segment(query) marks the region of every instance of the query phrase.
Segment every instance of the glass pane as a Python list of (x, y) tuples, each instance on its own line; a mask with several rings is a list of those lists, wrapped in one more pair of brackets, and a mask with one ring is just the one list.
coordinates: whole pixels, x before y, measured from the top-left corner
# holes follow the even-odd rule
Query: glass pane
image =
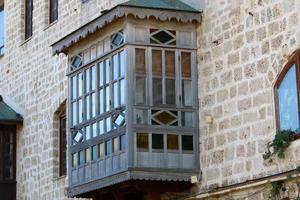
[(90, 82), (91, 84), (90, 75), (90, 71), (88, 68), (85, 72), (85, 91), (87, 94), (90, 90)]
[(103, 73), (104, 67), (103, 66), (103, 62), (99, 63), (99, 73), (98, 71), (99, 75), (99, 86), (102, 86), (103, 84), (104, 76), (103, 78)]
[(90, 111), (91, 113), (90, 108), (90, 96), (86, 96), (85, 103), (86, 101), (86, 108), (85, 113), (86, 111), (86, 118), (87, 120), (90, 119)]
[(111, 140), (107, 141), (105, 143), (105, 155), (107, 155), (111, 154), (112, 148), (112, 144)]
[(126, 84), (125, 79), (122, 79), (120, 82), (120, 88), (121, 98), (120, 96), (121, 100), (121, 105), (125, 105), (126, 93), (126, 86), (125, 88)]
[(72, 154), (72, 166), (75, 167), (78, 165), (78, 154), (76, 153), (74, 154)]
[(98, 133), (97, 128), (97, 123), (94, 123), (92, 126), (92, 131), (93, 135), (92, 133), (93, 137), (95, 137), (97, 136), (97, 131)]
[(146, 74), (145, 63), (145, 49), (137, 49), (139, 48), (135, 49), (135, 66), (136, 74), (140, 74), (144, 75)]
[(118, 54), (120, 54), (120, 74), (121, 78), (123, 76), (125, 76), (125, 72), (126, 68), (125, 67), (125, 58), (124, 51), (122, 51)]
[(86, 162), (90, 162), (91, 160), (91, 148), (89, 148), (85, 150), (86, 154), (85, 157), (86, 155)]
[(103, 102), (104, 96), (103, 89), (100, 89), (99, 94), (99, 105), (100, 113), (101, 115), (104, 111), (104, 100)]
[(137, 148), (144, 149), (148, 149), (149, 147), (148, 134), (146, 133), (137, 133)]
[(81, 98), (78, 102), (78, 111), (79, 119), (79, 123), (81, 123), (83, 119), (83, 102)]
[(72, 100), (76, 99), (77, 97), (77, 76), (73, 76), (75, 77), (72, 77)]
[(105, 147), (104, 143), (101, 143), (99, 146), (99, 153), (100, 157), (106, 156), (105, 155)]
[(175, 52), (173, 51), (166, 51), (165, 53), (166, 61), (165, 59), (166, 65), (166, 76), (171, 77), (175, 77)]
[(167, 149), (170, 150), (178, 150), (179, 148), (178, 139), (178, 135), (167, 135)]
[(193, 113), (191, 112), (182, 112), (181, 115), (181, 125), (184, 126), (189, 127), (193, 127)]
[(280, 129), (283, 130), (291, 130), (297, 132), (299, 131), (299, 122), (298, 101), (298, 97), (296, 71), (296, 67), (297, 66), (293, 65), (286, 74), (279, 87), (277, 91), (278, 93), (278, 102), (280, 121)]
[(91, 137), (91, 127), (89, 126), (88, 125), (85, 129), (86, 140), (89, 140)]
[(160, 50), (152, 50), (152, 75), (155, 76), (161, 76), (162, 74), (162, 51)]
[(81, 72), (78, 76), (78, 95), (79, 97), (82, 96), (83, 92), (83, 75)]
[(72, 119), (72, 124), (73, 126), (76, 125), (77, 121), (77, 102), (73, 102), (72, 105), (72, 117), (73, 121)]
[(123, 37), (122, 33), (117, 33), (113, 36), (112, 40), (112, 44), (115, 46), (118, 46), (122, 44), (123, 42)]
[(110, 117), (106, 119), (106, 132), (108, 132), (112, 130), (111, 123), (111, 118)]
[(119, 106), (119, 101), (118, 96), (119, 98), (118, 91), (119, 91), (118, 88), (118, 82), (115, 82), (113, 85), (113, 89), (114, 95), (113, 99), (114, 103), (114, 108), (120, 107)]
[(162, 149), (164, 148), (164, 144), (163, 135), (161, 134), (152, 134), (152, 148), (155, 149)]
[(136, 104), (145, 104), (146, 102), (146, 78), (144, 77), (136, 77), (136, 90), (135, 94)]
[(191, 106), (193, 105), (193, 101), (192, 86), (192, 81), (190, 80), (183, 80), (182, 83), (182, 90), (183, 88), (182, 95), (183, 95), (182, 98), (184, 99), (182, 99), (184, 107), (185, 106)]
[(95, 117), (96, 115), (96, 94), (94, 93), (92, 93), (92, 100), (91, 98), (92, 102), (91, 104), (92, 108), (92, 117)]
[(126, 140), (125, 139), (125, 135), (121, 135), (120, 138), (120, 150), (122, 150), (120, 151), (125, 150)]
[(155, 105), (162, 104), (162, 79), (160, 78), (154, 78), (152, 80), (154, 81), (152, 82), (153, 88), (153, 104)]
[(99, 134), (101, 135), (105, 133), (104, 124), (104, 120), (101, 120), (99, 123)]
[(105, 61), (105, 82), (106, 84), (110, 82), (110, 72), (109, 59), (108, 59), (106, 60)]
[(116, 118), (114, 122), (116, 124), (120, 127), (120, 126), (124, 125), (125, 119), (123, 116), (124, 115), (119, 114)]
[(182, 52), (181, 55), (181, 59), (182, 75), (184, 77), (191, 77), (191, 53), (189, 52)]
[(171, 125), (175, 123), (176, 121), (177, 123), (177, 112), (173, 112), (175, 113), (168, 111), (164, 111), (162, 112), (158, 112), (153, 115), (153, 119), (157, 121), (156, 122), (162, 125)]
[(175, 104), (176, 99), (175, 98), (175, 79), (166, 79), (166, 104)]
[(92, 146), (92, 160), (97, 160), (98, 158), (98, 148), (97, 147), (99, 146), (96, 145), (94, 146)]
[(78, 132), (75, 133), (74, 140), (78, 143), (83, 141), (83, 137), (82, 133), (78, 131)]
[[(160, 41), (157, 43), (163, 43), (161, 44), (167, 43), (174, 38), (172, 37), (174, 36), (172, 36), (168, 33), (164, 31), (161, 31), (157, 33), (152, 36), (154, 38), (158, 41)], [(154, 42), (154, 41), (151, 43), (156, 43), (158, 42)]]
[(109, 87), (108, 85), (105, 89), (106, 95), (106, 107), (105, 111), (109, 111), (110, 109), (110, 92)]
[(119, 138), (117, 137), (115, 138), (113, 138), (113, 151), (114, 153), (119, 151)]
[(193, 149), (193, 136), (191, 136), (183, 135), (182, 138), (182, 150), (192, 151)]
[(83, 150), (79, 152), (79, 165), (81, 165), (85, 163), (85, 153)]
[(72, 66), (75, 68), (77, 68), (81, 66), (82, 62), (81, 56), (78, 55), (74, 57), (72, 62)]
[(117, 54), (113, 56), (113, 79), (116, 80), (117, 80), (119, 76), (118, 73), (119, 69), (118, 71), (118, 54)]
[(138, 124), (148, 124), (148, 111), (146, 110), (135, 110), (135, 123)]
[(96, 69), (94, 65), (91, 69), (91, 74), (92, 72), (91, 77), (91, 81), (92, 83), (91, 82), (92, 86), (92, 90), (95, 90), (96, 82)]

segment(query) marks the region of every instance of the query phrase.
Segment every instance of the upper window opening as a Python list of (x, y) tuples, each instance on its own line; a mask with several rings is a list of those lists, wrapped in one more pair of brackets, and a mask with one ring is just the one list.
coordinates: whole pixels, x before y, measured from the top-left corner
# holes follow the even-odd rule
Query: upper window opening
[(33, 15), (32, 17), (33, 9), (33, 0), (26, 0), (25, 3), (25, 40), (31, 37), (32, 35), (32, 19)]
[(299, 67), (297, 63), (293, 62), (292, 64), (288, 64), (286, 68), (283, 71), (281, 76), (279, 76), (279, 81), (276, 85), (277, 106), (277, 117), (278, 125), (280, 130), (290, 130), (299, 133), (299, 90), (298, 86), (299, 84), (299, 80), (297, 80), (297, 76), (299, 76)]
[(58, 19), (58, 0), (50, 0), (50, 9), (49, 22), (50, 24), (54, 22)]
[(150, 42), (154, 44), (163, 44), (172, 45), (176, 45), (176, 31), (166, 30), (150, 29), (151, 39), (150, 37)]

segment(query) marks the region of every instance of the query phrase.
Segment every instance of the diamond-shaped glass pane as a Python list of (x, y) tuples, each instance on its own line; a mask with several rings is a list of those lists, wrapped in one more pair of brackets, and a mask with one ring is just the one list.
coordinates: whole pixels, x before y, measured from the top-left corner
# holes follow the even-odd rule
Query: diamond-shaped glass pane
[(165, 31), (161, 31), (157, 33), (152, 36), (153, 38), (164, 44), (165, 43), (166, 43), (172, 40), (173, 38), (173, 36), (172, 36), (166, 32)]
[(167, 111), (163, 111), (163, 112), (158, 113), (160, 114), (155, 114), (153, 117), (153, 119), (163, 125), (168, 125), (172, 124), (177, 121), (177, 117), (173, 114)]
[(83, 134), (81, 132), (77, 132), (74, 137), (74, 140), (78, 143), (82, 141), (83, 139)]
[(113, 36), (112, 40), (112, 44), (115, 46), (118, 46), (122, 44), (123, 42), (123, 35), (121, 33), (117, 33)]
[(77, 68), (81, 66), (82, 65), (82, 61), (81, 56), (78, 55), (74, 57), (72, 62), (72, 66), (75, 68)]
[(116, 118), (114, 123), (119, 126), (125, 125), (124, 124), (125, 120), (123, 115), (119, 114)]

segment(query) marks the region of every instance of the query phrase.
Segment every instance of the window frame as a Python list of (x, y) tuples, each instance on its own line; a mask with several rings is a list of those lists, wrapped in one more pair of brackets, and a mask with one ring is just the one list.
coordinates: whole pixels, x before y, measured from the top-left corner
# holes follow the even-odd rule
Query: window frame
[(33, 33), (33, 0), (25, 0), (25, 27), (24, 25), (25, 30), (24, 33), (25, 31), (24, 37), (25, 35), (25, 40), (27, 40), (32, 37)]
[[(59, 176), (66, 176), (67, 172), (67, 119), (66, 115), (65, 110), (60, 114), (59, 119)], [(63, 124), (62, 120), (64, 120), (65, 125), (64, 130), (62, 126)], [(65, 166), (63, 166), (63, 159), (65, 159), (64, 164), (65, 162)], [(65, 156), (64, 157), (61, 155), (65, 154)], [(63, 132), (63, 130), (64, 131), (64, 135)], [(65, 139), (65, 141), (62, 140)], [(64, 150), (62, 149), (65, 148)]]
[[(277, 77), (277, 79), (275, 82), (273, 92), (274, 92), (275, 112), (275, 117), (276, 123), (275, 121), (276, 127), (276, 131), (279, 131), (280, 129), (280, 116), (279, 105), (278, 90), (282, 82), (286, 75), (293, 65), (295, 65), (296, 71), (296, 79), (298, 103), (298, 113), (300, 114), (300, 68), (300, 51), (297, 51), (289, 60), (284, 66)], [(299, 139), (300, 139), (300, 132), (296, 132), (294, 136), (294, 140)], [(300, 125), (300, 115), (298, 120), (299, 122)]]

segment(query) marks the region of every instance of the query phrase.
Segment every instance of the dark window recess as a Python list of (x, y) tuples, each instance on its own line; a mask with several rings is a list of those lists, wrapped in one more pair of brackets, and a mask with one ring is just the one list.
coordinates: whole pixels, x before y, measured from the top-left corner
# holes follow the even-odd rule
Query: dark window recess
[(50, 11), (49, 22), (50, 24), (57, 20), (58, 18), (58, 0), (50, 0)]
[(16, 168), (16, 145), (15, 130), (15, 126), (1, 126), (0, 124), (0, 191), (1, 199), (5, 199), (14, 200), (16, 199), (16, 180), (15, 176)]
[(25, 40), (31, 37), (32, 35), (32, 19), (33, 15), (32, 17), (33, 9), (33, 0), (26, 0), (25, 3)]
[(182, 150), (189, 151), (193, 151), (193, 136), (191, 136), (183, 135), (182, 138)]
[(176, 37), (176, 32), (174, 31), (168, 31), (162, 30), (152, 29), (150, 30), (151, 36), (150, 42), (156, 44), (165, 44), (176, 45), (176, 40), (175, 35)]
[(67, 143), (66, 126), (66, 115), (64, 115), (60, 117), (60, 155), (60, 168), (59, 175), (61, 176), (66, 175), (66, 173), (67, 167), (66, 169), (67, 163), (66, 164)]
[(111, 39), (111, 43), (112, 49), (113, 49), (121, 45), (121, 43), (122, 45), (124, 41), (123, 37), (123, 33), (121, 32), (117, 32), (117, 33), (113, 35)]
[(164, 144), (163, 135), (161, 134), (152, 134), (152, 148), (155, 149), (162, 149), (164, 148)]

